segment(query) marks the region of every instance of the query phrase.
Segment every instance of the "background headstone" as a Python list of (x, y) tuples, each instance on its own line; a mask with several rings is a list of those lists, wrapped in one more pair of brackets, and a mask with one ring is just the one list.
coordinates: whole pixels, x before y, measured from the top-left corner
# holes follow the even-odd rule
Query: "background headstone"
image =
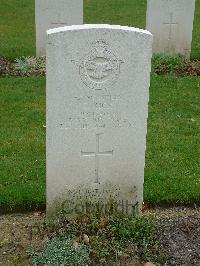
[(99, 197), (105, 202), (112, 197), (118, 202), (118, 206), (121, 211), (130, 213), (137, 207), (141, 209), (143, 198), (144, 169), (147, 126), (148, 106), (152, 45), (152, 35), (146, 31), (127, 27), (104, 25), (85, 25), (83, 26), (75, 26), (49, 30), (47, 40), (47, 209), (50, 213), (54, 204), (73, 197), (75, 201), (82, 195), (86, 193), (91, 196), (91, 201)]
[(194, 15), (195, 9), (195, 0), (148, 0), (147, 9), (147, 24), (146, 28), (152, 33), (154, 37), (153, 48), (153, 53), (179, 54), (189, 57), (190, 56), (191, 48), (192, 36)]
[(50, 29), (70, 25), (83, 24), (83, 0), (35, 0), (35, 12), (36, 34), (36, 52), (37, 56), (41, 56), (45, 55), (46, 51), (46, 30)]

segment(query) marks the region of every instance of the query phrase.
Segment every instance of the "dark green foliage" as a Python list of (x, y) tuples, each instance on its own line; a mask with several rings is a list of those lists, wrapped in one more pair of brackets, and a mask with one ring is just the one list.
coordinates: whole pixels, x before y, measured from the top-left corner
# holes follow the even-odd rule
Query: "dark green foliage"
[(184, 76), (200, 76), (200, 61), (196, 59), (197, 60), (189, 60), (185, 59), (183, 56), (173, 56), (162, 54), (157, 54), (153, 56), (152, 61), (152, 74), (160, 75), (165, 76), (177, 76), (175, 77)]
[(158, 75), (173, 75), (180, 74), (184, 73), (185, 70), (186, 72), (187, 64), (186, 60), (183, 57), (179, 56), (173, 56), (161, 54), (156, 54), (158, 55), (154, 55), (152, 59), (152, 73), (154, 73)]

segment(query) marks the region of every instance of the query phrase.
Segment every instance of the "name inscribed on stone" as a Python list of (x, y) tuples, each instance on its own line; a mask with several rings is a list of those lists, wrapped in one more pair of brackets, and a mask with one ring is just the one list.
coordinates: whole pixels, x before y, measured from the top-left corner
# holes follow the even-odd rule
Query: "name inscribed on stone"
[(76, 109), (81, 111), (75, 115), (74, 111), (71, 115), (66, 115), (66, 119), (60, 123), (61, 129), (83, 129), (106, 128), (128, 128), (133, 126), (133, 123), (126, 117), (121, 115), (120, 108), (120, 102), (124, 102), (123, 101), (122, 95), (113, 95), (115, 96), (108, 95), (104, 95), (95, 97), (91, 95), (90, 96), (74, 97), (74, 101), (72, 101), (71, 105), (79, 105), (79, 108)]

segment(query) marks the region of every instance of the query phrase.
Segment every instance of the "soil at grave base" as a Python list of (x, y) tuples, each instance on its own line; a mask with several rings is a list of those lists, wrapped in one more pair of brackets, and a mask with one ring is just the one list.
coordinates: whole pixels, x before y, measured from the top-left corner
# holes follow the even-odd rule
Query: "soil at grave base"
[[(160, 249), (167, 257), (167, 262), (165, 265), (195, 266), (200, 265), (200, 208), (193, 209), (191, 208), (178, 207), (174, 208), (162, 209), (164, 208), (151, 209), (145, 212), (145, 215), (154, 215), (158, 222), (158, 228), (155, 239), (160, 241), (161, 245)], [(21, 214), (12, 214), (0, 216), (0, 265), (7, 266), (14, 265), (30, 265), (30, 261), (26, 252), (28, 247), (32, 245), (39, 247), (42, 246), (47, 239), (47, 234), (43, 231), (43, 227), (45, 216), (43, 212), (36, 212), (35, 213)], [(123, 263), (122, 265), (133, 266), (145, 265), (138, 263), (132, 261), (132, 262)]]

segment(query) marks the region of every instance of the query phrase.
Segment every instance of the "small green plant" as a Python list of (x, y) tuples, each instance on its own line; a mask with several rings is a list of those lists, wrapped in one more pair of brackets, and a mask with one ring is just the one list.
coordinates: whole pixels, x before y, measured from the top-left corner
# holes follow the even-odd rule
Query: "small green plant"
[(59, 237), (63, 237), (67, 235), (72, 237), (75, 236), (76, 241), (80, 243), (85, 240), (91, 251), (90, 256), (92, 261), (95, 262), (105, 263), (109, 261), (118, 262), (125, 254), (127, 258), (145, 260), (146, 258), (145, 254), (148, 252), (149, 256), (153, 255), (151, 248), (155, 249), (154, 232), (155, 224), (153, 219), (149, 217), (143, 217), (127, 216), (117, 213), (111, 215), (107, 215), (100, 213), (90, 213), (81, 215), (71, 222), (62, 213), (59, 217), (56, 224), (50, 224), (48, 228), (50, 235), (55, 234)]
[(158, 75), (174, 75), (172, 76), (179, 75), (183, 75), (187, 68), (187, 61), (184, 57), (175, 55), (171, 56), (171, 55), (160, 54), (156, 54), (153, 56), (152, 63), (152, 72)]
[(89, 264), (89, 250), (87, 246), (83, 244), (78, 244), (80, 245), (76, 246), (73, 244), (73, 240), (69, 238), (58, 238), (56, 237), (49, 240), (48, 240), (43, 249), (39, 254), (33, 249), (28, 252), (29, 254), (32, 258), (32, 265), (35, 266), (43, 266), (47, 265), (58, 266), (62, 265), (65, 266), (75, 266), (73, 265), (85, 266)]
[(45, 74), (45, 57), (38, 58), (32, 57), (22, 57), (17, 59), (16, 58), (14, 66), (17, 74), (21, 76), (40, 76)]

